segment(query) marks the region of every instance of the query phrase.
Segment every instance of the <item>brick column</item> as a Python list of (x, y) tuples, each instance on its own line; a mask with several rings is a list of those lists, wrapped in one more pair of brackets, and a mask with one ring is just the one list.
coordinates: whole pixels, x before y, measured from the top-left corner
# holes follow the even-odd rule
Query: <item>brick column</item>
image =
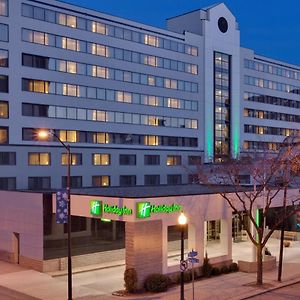
[(149, 274), (158, 273), (162, 273), (162, 223), (161, 219), (156, 221), (132, 222), (126, 222), (125, 231), (126, 265), (126, 269), (130, 268), (134, 268), (137, 272), (138, 276), (138, 282), (139, 288), (143, 287), (144, 280)]

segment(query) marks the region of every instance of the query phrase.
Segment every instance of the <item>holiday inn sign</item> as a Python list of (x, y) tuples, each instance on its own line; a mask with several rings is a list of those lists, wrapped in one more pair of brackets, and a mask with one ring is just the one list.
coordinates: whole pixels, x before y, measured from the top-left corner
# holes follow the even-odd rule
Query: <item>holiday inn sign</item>
[[(182, 206), (174, 203), (170, 205), (162, 204), (164, 205), (156, 205), (149, 202), (136, 202), (136, 218), (140, 219), (149, 218), (153, 214), (159, 214), (157, 213), (167, 214), (182, 211)], [(92, 215), (101, 217), (103, 213), (122, 216), (125, 215), (133, 215), (133, 210), (125, 206), (111, 205), (107, 204), (102, 201), (96, 200), (92, 200), (90, 203), (90, 214)]]

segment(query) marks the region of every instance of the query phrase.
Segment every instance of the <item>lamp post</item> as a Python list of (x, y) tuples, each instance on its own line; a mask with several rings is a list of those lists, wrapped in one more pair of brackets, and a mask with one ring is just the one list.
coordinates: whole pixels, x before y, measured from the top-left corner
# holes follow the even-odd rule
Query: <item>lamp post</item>
[(52, 136), (56, 138), (62, 145), (66, 150), (67, 152), (67, 179), (66, 183), (67, 195), (67, 199), (68, 207), (67, 205), (68, 219), (67, 227), (68, 255), (67, 253), (68, 259), (67, 258), (68, 264), (68, 300), (72, 300), (72, 256), (71, 233), (71, 211), (70, 190), (70, 174), (71, 158), (70, 145), (65, 143), (57, 136), (53, 130), (39, 130), (38, 135), (39, 139), (46, 139), (50, 137), (48, 136)]
[[(187, 222), (187, 218), (182, 211), (179, 217), (178, 216), (178, 221), (179, 225), (181, 225), (181, 262), (184, 260), (184, 232), (185, 226)], [(181, 269), (180, 284), (180, 300), (184, 300), (184, 273)]]

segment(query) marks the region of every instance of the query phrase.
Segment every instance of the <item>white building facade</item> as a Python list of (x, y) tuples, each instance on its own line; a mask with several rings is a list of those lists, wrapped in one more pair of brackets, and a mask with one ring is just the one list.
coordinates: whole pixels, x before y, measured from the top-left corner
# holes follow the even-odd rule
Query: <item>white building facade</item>
[(221, 161), (229, 157), (236, 157), (242, 152), (262, 149), (277, 150), (282, 140), (294, 130), (299, 130), (299, 103), (300, 67), (256, 55), (252, 50), (240, 48), (240, 33), (235, 18), (224, 3), (168, 19), (167, 30), (157, 28), (52, 0), (47, 1), (21, 0), (0, 0), (0, 7), (0, 162), (1, 173), (0, 189), (57, 189), (66, 186), (66, 151), (57, 140), (39, 141), (36, 135), (39, 129), (52, 130), (64, 142), (71, 145), (72, 158), (71, 183), (72, 188), (107, 186), (131, 186), (136, 185), (183, 184), (193, 182), (197, 163)]

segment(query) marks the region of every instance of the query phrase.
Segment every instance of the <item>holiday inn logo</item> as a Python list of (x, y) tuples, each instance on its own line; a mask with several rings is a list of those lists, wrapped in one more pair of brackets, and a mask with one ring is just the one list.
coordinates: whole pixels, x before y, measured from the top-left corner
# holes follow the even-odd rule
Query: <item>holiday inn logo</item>
[(181, 211), (182, 211), (182, 206), (174, 203), (170, 205), (164, 205), (166, 204), (160, 205), (151, 205), (150, 202), (138, 202), (136, 205), (136, 217), (140, 219), (148, 218), (151, 217), (151, 214), (160, 213), (167, 213), (167, 214), (176, 212)]
[(137, 218), (146, 218), (150, 217), (151, 209), (151, 207), (150, 202), (141, 202), (137, 203)]
[(92, 201), (90, 201), (90, 214), (100, 216), (102, 213), (102, 201), (94, 200)]

